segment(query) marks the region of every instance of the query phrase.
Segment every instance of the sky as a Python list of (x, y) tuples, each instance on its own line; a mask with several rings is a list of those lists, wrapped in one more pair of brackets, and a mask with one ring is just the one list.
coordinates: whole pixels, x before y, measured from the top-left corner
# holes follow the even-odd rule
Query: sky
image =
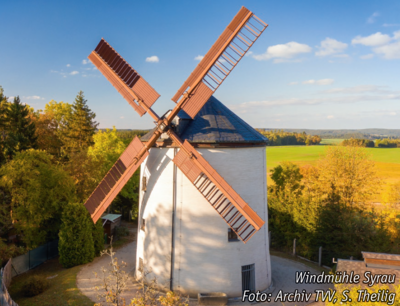
[(45, 104), (52, 100), (72, 103), (80, 90), (84, 91), (90, 109), (94, 111), (100, 128), (147, 129), (155, 127), (149, 114), (140, 117), (87, 58), (103, 36), (161, 96), (152, 108), (160, 116), (176, 104), (170, 100), (205, 54), (243, 5), (269, 25), (247, 54), (213, 95), (251, 125), (258, 128), (352, 129), (373, 128), (400, 129), (400, 1), (371, 1), (365, 0), (339, 1), (235, 1), (71, 1), (1, 1), (2, 20), (0, 30), (0, 83), (7, 97), (20, 96), (21, 100), (36, 109), (44, 109)]

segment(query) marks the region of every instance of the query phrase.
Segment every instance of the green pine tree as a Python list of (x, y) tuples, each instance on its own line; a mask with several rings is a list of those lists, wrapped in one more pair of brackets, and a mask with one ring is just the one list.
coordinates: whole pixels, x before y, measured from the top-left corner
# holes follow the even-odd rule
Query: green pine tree
[(0, 85), (0, 165), (4, 164), (5, 162), (4, 150), (5, 148), (6, 124), (5, 115), (6, 109), (8, 105), (7, 98), (4, 94), (3, 88)]
[(93, 137), (97, 128), (98, 124), (95, 120), (96, 115), (90, 109), (87, 105), (87, 100), (85, 99), (82, 91), (80, 91), (77, 96), (72, 106), (72, 115), (67, 125), (67, 131), (66, 135), (67, 141), (66, 145), (67, 149), (70, 153), (77, 152), (83, 149), (84, 150), (90, 146), (94, 144)]
[(93, 223), (92, 228), (93, 229), (92, 236), (93, 234), (94, 248), (95, 256), (99, 256), (101, 251), (105, 250), (104, 249), (104, 232), (102, 219), (101, 219), (96, 222), (98, 223)]
[(91, 262), (95, 255), (95, 251), (93, 237), (93, 223), (87, 210), (81, 203), (70, 203), (64, 208), (61, 228), (59, 234), (59, 254), (60, 256), (59, 261), (63, 267), (67, 268), (86, 263)]
[(4, 153), (5, 157), (9, 160), (18, 152), (24, 151), (30, 149), (37, 149), (37, 138), (35, 135), (36, 128), (34, 123), (29, 116), (29, 109), (27, 105), (23, 105), (20, 100), (19, 96), (14, 98), (13, 102), (9, 104), (7, 108), (5, 108), (5, 117), (4, 115), (6, 135), (4, 142)]

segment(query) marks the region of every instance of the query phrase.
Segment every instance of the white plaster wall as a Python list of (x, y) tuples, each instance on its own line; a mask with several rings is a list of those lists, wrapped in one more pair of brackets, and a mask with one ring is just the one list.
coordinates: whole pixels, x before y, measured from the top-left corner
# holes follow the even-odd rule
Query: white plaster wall
[[(245, 244), (241, 242), (227, 242), (228, 225), (178, 168), (177, 173), (177, 186), (173, 283), (173, 289), (192, 296), (200, 292), (224, 292), (231, 296), (241, 296), (241, 266), (255, 263), (256, 290), (264, 290), (271, 284), (271, 273), (268, 243), (266, 183), (266, 156), (265, 147), (246, 148), (198, 149), (205, 158), (225, 179), (257, 213), (267, 223)], [(141, 192), (140, 205), (140, 212), (146, 220), (146, 232), (139, 231), (137, 257), (141, 256), (161, 282), (168, 283), (171, 264), (171, 238), (173, 167), (173, 149), (159, 149), (153, 148), (148, 159), (142, 164), (141, 175), (150, 176), (146, 193)]]

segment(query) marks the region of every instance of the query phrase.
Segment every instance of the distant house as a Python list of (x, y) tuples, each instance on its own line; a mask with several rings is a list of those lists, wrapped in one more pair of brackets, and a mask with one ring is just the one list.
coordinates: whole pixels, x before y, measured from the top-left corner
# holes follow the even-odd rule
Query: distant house
[(105, 242), (109, 245), (111, 238), (111, 236), (113, 236), (113, 240), (115, 240), (115, 228), (121, 225), (121, 214), (107, 214), (101, 217), (103, 224), (104, 232), (106, 236)]

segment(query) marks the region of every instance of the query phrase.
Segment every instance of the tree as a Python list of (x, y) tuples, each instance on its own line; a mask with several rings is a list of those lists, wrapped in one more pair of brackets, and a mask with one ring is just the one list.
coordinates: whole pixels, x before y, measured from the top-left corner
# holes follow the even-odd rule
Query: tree
[(319, 160), (317, 165), (319, 178), (317, 182), (320, 192), (327, 196), (334, 191), (340, 197), (344, 204), (349, 205), (363, 203), (366, 201), (371, 200), (372, 196), (379, 192), (380, 185), (380, 181), (377, 175), (374, 161), (370, 160), (365, 149), (357, 147), (347, 146), (336, 146), (327, 148), (325, 157)]
[(72, 106), (72, 115), (67, 123), (66, 140), (65, 144), (67, 148), (68, 152), (76, 152), (82, 150), (86, 150), (89, 146), (93, 145), (93, 135), (94, 135), (98, 125), (98, 123), (94, 121), (96, 114), (91, 111), (87, 105), (87, 100), (85, 99), (82, 91), (80, 91), (77, 96)]
[(82, 202), (86, 200), (90, 195), (96, 187), (100, 181), (102, 177), (102, 161), (93, 159), (88, 156), (87, 151), (83, 150), (79, 151), (70, 153), (68, 162), (64, 164), (64, 169), (73, 179), (76, 188), (76, 192), (77, 200)]
[(11, 203), (12, 217), (14, 225), (19, 232), (23, 234), (23, 240), (28, 247), (35, 247), (47, 241), (57, 237), (60, 226), (61, 215), (64, 207), (68, 202), (74, 199), (75, 193), (75, 188), (72, 180), (62, 168), (52, 163), (52, 157), (47, 153), (43, 151), (30, 149), (22, 152), (17, 152), (13, 160), (4, 165), (0, 169), (0, 187), (4, 188), (11, 196)]
[(95, 256), (99, 256), (100, 254), (104, 249), (104, 234), (103, 223), (102, 219), (100, 219), (96, 222), (98, 223), (93, 223), (92, 228), (92, 234), (94, 245), (94, 250)]
[(37, 144), (39, 149), (46, 151), (54, 156), (60, 157), (61, 153), (61, 149), (63, 144), (59, 136), (57, 128), (57, 123), (54, 117), (54, 113), (42, 113), (38, 112), (31, 116), (34, 123), (35, 123), (36, 129)]
[(57, 135), (57, 137), (61, 143), (59, 154), (61, 156), (67, 153), (65, 145), (68, 141), (67, 139), (68, 125), (72, 117), (72, 104), (63, 102), (57, 102), (52, 100), (45, 105), (44, 114), (52, 119), (52, 123), (55, 127)]
[(95, 255), (94, 243), (92, 233), (93, 223), (88, 212), (82, 203), (69, 203), (65, 208), (62, 217), (62, 222), (59, 234), (59, 252), (60, 256), (59, 261), (63, 267), (67, 268), (82, 264), (84, 264), (92, 261)]
[(274, 188), (276, 193), (281, 192), (285, 193), (285, 191), (295, 192), (300, 191), (302, 187), (300, 183), (303, 176), (300, 172), (300, 169), (295, 163), (283, 161), (281, 165), (279, 165), (271, 170), (271, 178), (275, 184)]
[(37, 138), (35, 135), (35, 125), (32, 121), (29, 115), (30, 111), (28, 106), (21, 103), (18, 96), (14, 98), (13, 103), (9, 104), (5, 111), (6, 138), (5, 141), (5, 157), (9, 160), (17, 153), (25, 150), (37, 148)]
[[(103, 178), (118, 159), (127, 146), (119, 136), (114, 126), (113, 130), (99, 131), (94, 135), (94, 145), (88, 149), (88, 156), (92, 158), (95, 163), (101, 165), (99, 179), (97, 183), (100, 183), (101, 178)], [(139, 171), (136, 171), (126, 184), (114, 201), (110, 210), (123, 214), (126, 219), (129, 214), (130, 210), (134, 216), (138, 206), (139, 178)]]

